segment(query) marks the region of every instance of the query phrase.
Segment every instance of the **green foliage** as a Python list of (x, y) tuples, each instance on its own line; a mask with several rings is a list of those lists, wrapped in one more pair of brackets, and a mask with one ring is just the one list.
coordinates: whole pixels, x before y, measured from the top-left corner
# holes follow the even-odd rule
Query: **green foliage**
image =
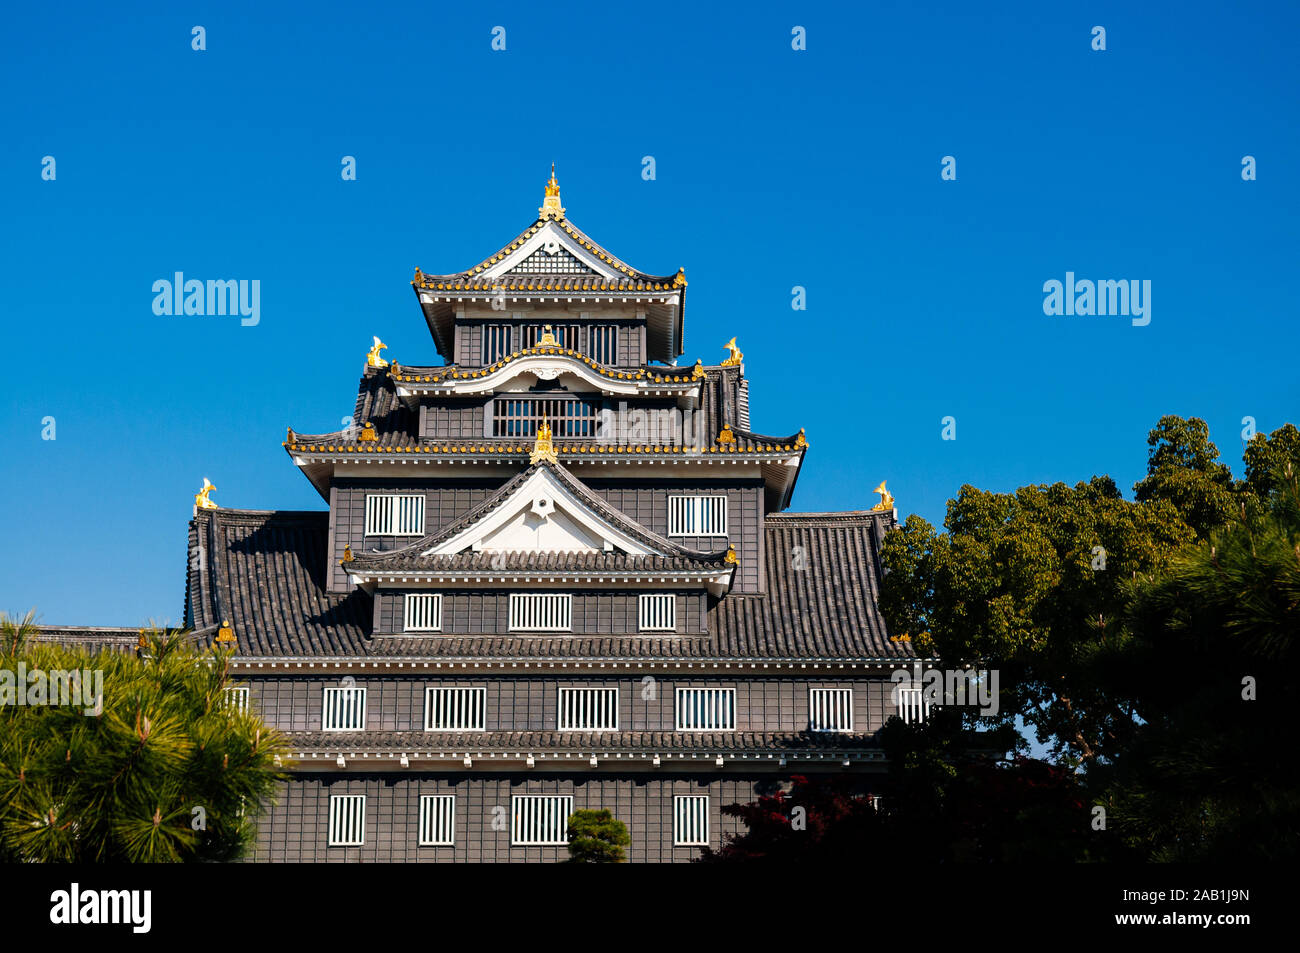
[(1286, 750), (1279, 750), (1279, 730), (1294, 722), (1299, 693), (1289, 670), (1300, 645), (1300, 484), (1296, 468), (1279, 453), (1268, 481), (1268, 509), (1255, 519), (1235, 521), (1211, 534), (1210, 539), (1182, 553), (1161, 577), (1134, 582), (1124, 623), (1131, 636), (1121, 670), (1143, 724), (1133, 740), (1093, 780), (1104, 787), (1112, 818), (1125, 841), (1138, 852), (1162, 860), (1228, 860), (1293, 858), (1300, 853), (1300, 768)]
[(1165, 415), (1148, 435), (1148, 476), (1133, 487), (1138, 502), (1167, 501), (1178, 511), (1184, 522), (1195, 530), (1199, 538), (1206, 538), (1211, 531), (1223, 525), (1237, 513), (1239, 508), (1234, 496), (1234, 483), (1229, 467), (1218, 461), (1219, 451), (1209, 438), (1208, 425), (1199, 418), (1184, 419), (1173, 415)]
[(574, 812), (568, 819), (570, 863), (625, 863), (624, 848), (630, 844), (630, 836), (624, 823), (614, 818), (609, 809), (593, 810), (582, 809)]
[(1002, 671), (1002, 715), (1007, 722), (1019, 713), (1059, 755), (1075, 761), (1095, 758), (1106, 740), (1131, 730), (1133, 720), (1123, 700), (1105, 692), (1106, 672), (1121, 637), (1112, 622), (1126, 603), (1125, 580), (1157, 570), (1194, 535), (1166, 501), (1143, 505), (1123, 500), (1110, 478), (1096, 477), (1072, 487), (1062, 484), (1023, 487), (1012, 494), (989, 493), (966, 485), (949, 504), (943, 535), (915, 515), (885, 540), (882, 557), (888, 572), (881, 586), (880, 606), (892, 631), (918, 633), (917, 649), (935, 652), (948, 663), (970, 662)]
[(196, 652), (179, 633), (150, 632), (141, 657), (107, 650), (92, 654), (32, 641), (32, 614), (19, 621), (0, 614), (0, 668), (16, 675), (20, 664), (30, 671), (102, 671), (102, 702), (88, 713), (86, 704), (0, 705), (0, 859), (53, 862), (159, 862), (236, 860), (252, 841), (254, 820), (273, 794), (281, 775), (275, 761), (289, 755), (282, 738), (253, 715), (226, 706), (229, 654), (220, 651)]

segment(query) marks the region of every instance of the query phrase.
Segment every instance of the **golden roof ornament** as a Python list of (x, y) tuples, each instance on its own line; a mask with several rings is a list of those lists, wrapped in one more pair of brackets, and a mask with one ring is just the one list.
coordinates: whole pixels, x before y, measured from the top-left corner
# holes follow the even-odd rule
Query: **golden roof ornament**
[(679, 267), (679, 272), (675, 275), (672, 283), (674, 288), (686, 287), (688, 283), (684, 275), (684, 267)]
[(353, 554), (350, 545), (346, 545), (341, 563), (351, 562), (353, 559)]
[(724, 561), (727, 565), (738, 566), (739, 564), (739, 560), (734, 548), (734, 546), (729, 545), (728, 549), (724, 557)]
[(545, 187), (544, 200), (543, 206), (539, 208), (539, 215), (542, 220), (551, 220), (562, 221), (565, 217), (565, 210), (560, 203), (560, 188), (555, 175), (555, 166), (552, 162), (551, 176)]
[(886, 488), (886, 481), (882, 480), (880, 484), (873, 492), (880, 494), (882, 498), (880, 502), (872, 507), (872, 511), (892, 511), (895, 507), (895, 501), (893, 497)]
[(743, 354), (736, 344), (736, 337), (733, 336), (723, 347), (729, 351), (729, 356), (720, 363), (720, 366), (736, 366), (741, 364), (743, 360)]
[(358, 437), (358, 442), (376, 442), (378, 439), (377, 433), (372, 422), (366, 420)]
[(210, 493), (217, 489), (205, 476), (203, 480), (203, 485), (199, 493), (195, 495), (195, 509), (214, 510), (219, 508), (215, 502), (210, 500)]
[(805, 429), (801, 427), (795, 441), (795, 447), (798, 449), (802, 449), (808, 445), (806, 440)]
[(536, 344), (537, 347), (548, 346), (558, 346), (558, 343), (553, 333), (553, 326), (548, 324), (543, 326), (543, 332), (541, 337)]
[(381, 368), (389, 366), (389, 362), (380, 356), (380, 351), (388, 348), (388, 346), (382, 342), (378, 336), (373, 336), (373, 345), (367, 353), (367, 366), (372, 367)]
[(422, 284), (424, 276), (418, 265), (415, 269), (414, 276), (412, 283), (418, 286)]
[(218, 630), (215, 642), (220, 643), (232, 643), (236, 642), (232, 626), (228, 620), (223, 620)]
[(715, 441), (720, 444), (734, 444), (736, 439), (731, 429), (729, 424), (724, 424)]
[(692, 379), (697, 380), (701, 380), (706, 377), (701, 360), (697, 358), (692, 374)]
[(552, 442), (552, 432), (545, 418), (538, 429), (534, 446), (530, 454), (530, 464), (537, 464), (541, 462), (558, 463), (558, 457)]

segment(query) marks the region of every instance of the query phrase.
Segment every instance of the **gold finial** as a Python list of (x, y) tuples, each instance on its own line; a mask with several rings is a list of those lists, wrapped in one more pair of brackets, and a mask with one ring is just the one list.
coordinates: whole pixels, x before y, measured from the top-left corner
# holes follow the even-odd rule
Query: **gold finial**
[(893, 497), (886, 488), (886, 481), (882, 480), (881, 484), (873, 491), (881, 495), (882, 499), (879, 503), (872, 507), (873, 511), (892, 511), (896, 505)]
[(211, 501), (209, 496), (211, 492), (215, 491), (217, 488), (205, 477), (203, 481), (203, 486), (198, 494), (195, 495), (195, 507), (198, 509), (210, 510), (219, 508), (215, 502)]
[(421, 269), (417, 266), (414, 272), (414, 278), (411, 284), (420, 285), (423, 281), (424, 276)]
[(545, 418), (538, 429), (534, 446), (530, 454), (530, 464), (536, 464), (543, 461), (553, 463), (558, 463), (558, 458), (552, 442), (552, 432)]
[(558, 343), (553, 333), (553, 326), (548, 324), (543, 326), (543, 333), (536, 346), (558, 346)]
[(231, 624), (228, 620), (223, 620), (219, 628), (215, 641), (219, 643), (233, 643), (236, 641)]
[(731, 366), (740, 365), (743, 360), (743, 354), (736, 345), (736, 337), (733, 336), (723, 347), (729, 351), (729, 356), (721, 362), (720, 366)]
[(555, 175), (555, 166), (552, 162), (551, 176), (545, 187), (544, 200), (543, 206), (539, 210), (540, 218), (544, 220), (551, 219), (562, 221), (565, 216), (565, 210), (560, 203), (560, 188)]
[(729, 424), (724, 424), (715, 441), (720, 444), (734, 444), (736, 439), (731, 429)]
[(287, 434), (286, 443), (292, 445), (296, 443), (296, 435), (291, 426), (287, 428)]
[(701, 380), (706, 377), (701, 360), (698, 358), (693, 370), (692, 377), (695, 380)]
[(378, 439), (376, 431), (372, 422), (366, 420), (358, 437), (358, 442), (376, 442)]
[(678, 273), (674, 276), (673, 283), (674, 288), (686, 287), (688, 283), (684, 275), (684, 267), (679, 267)]
[(735, 547), (730, 545), (724, 557), (724, 562), (729, 565), (735, 566), (739, 566), (739, 560), (734, 548)]
[(350, 545), (345, 545), (344, 553), (341, 562), (344, 563), (349, 562), (353, 560), (353, 554)]
[(808, 446), (805, 434), (805, 429), (801, 427), (795, 441), (795, 447), (798, 449)]
[(373, 335), (373, 345), (367, 354), (367, 366), (380, 368), (389, 366), (389, 362), (380, 356), (380, 351), (389, 347), (381, 341), (379, 337)]

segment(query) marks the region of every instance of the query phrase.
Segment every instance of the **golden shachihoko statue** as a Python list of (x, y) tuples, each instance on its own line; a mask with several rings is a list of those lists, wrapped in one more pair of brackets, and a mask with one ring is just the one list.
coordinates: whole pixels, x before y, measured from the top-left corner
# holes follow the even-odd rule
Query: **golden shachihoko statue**
[(199, 493), (195, 495), (195, 506), (199, 509), (215, 509), (219, 508), (217, 504), (209, 499), (209, 494), (217, 489), (206, 477), (203, 480), (203, 485)]
[(721, 362), (720, 366), (733, 366), (741, 364), (743, 360), (743, 354), (738, 347), (736, 343), (736, 337), (733, 336), (724, 346), (729, 352), (729, 356)]
[(380, 350), (387, 349), (387, 345), (382, 342), (378, 336), (373, 336), (373, 345), (367, 354), (367, 366), (380, 368), (389, 366), (389, 362), (380, 356)]
[(888, 511), (894, 509), (895, 501), (893, 497), (886, 488), (886, 481), (882, 481), (879, 486), (872, 492), (880, 494), (882, 498), (880, 502), (873, 507), (873, 511)]

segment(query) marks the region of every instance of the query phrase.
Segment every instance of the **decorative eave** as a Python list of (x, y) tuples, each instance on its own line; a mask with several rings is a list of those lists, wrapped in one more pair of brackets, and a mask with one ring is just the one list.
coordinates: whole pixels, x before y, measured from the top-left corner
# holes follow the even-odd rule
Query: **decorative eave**
[(601, 395), (640, 397), (671, 396), (685, 399), (689, 407), (698, 402), (705, 376), (701, 365), (672, 373), (661, 372), (654, 369), (621, 370), (601, 364), (573, 349), (545, 346), (521, 349), (484, 368), (463, 369), (455, 366), (434, 368), (390, 367), (390, 375), (399, 397), (409, 402), (423, 395), (448, 396), (469, 396), (493, 393), (518, 376), (530, 373), (537, 378), (549, 380), (566, 373), (576, 376)]
[[(405, 672), (476, 671), (484, 674), (539, 670), (579, 673), (597, 672), (646, 671), (697, 673), (816, 673), (839, 677), (851, 673), (866, 675), (919, 665), (926, 670), (943, 664), (938, 657), (829, 657), (815, 659), (792, 657), (706, 657), (675, 658), (670, 656), (532, 656), (521, 659), (486, 655), (444, 656), (263, 656), (235, 655), (231, 659), (232, 670), (248, 675), (261, 673), (275, 675), (290, 671), (350, 672), (354, 674), (388, 674)], [(547, 635), (541, 634), (532, 638), (545, 639)], [(446, 637), (434, 634), (423, 638)]]
[(589, 587), (648, 588), (673, 587), (687, 589), (706, 589), (714, 596), (724, 596), (733, 582), (735, 566), (692, 571), (670, 570), (657, 571), (631, 570), (622, 572), (606, 570), (586, 571), (563, 570), (548, 573), (535, 570), (521, 571), (500, 571), (406, 568), (390, 570), (355, 568), (351, 562), (344, 562), (343, 567), (352, 582), (371, 591), (377, 588), (422, 585), (459, 588), (500, 587), (504, 585), (561, 587), (567, 589)]

